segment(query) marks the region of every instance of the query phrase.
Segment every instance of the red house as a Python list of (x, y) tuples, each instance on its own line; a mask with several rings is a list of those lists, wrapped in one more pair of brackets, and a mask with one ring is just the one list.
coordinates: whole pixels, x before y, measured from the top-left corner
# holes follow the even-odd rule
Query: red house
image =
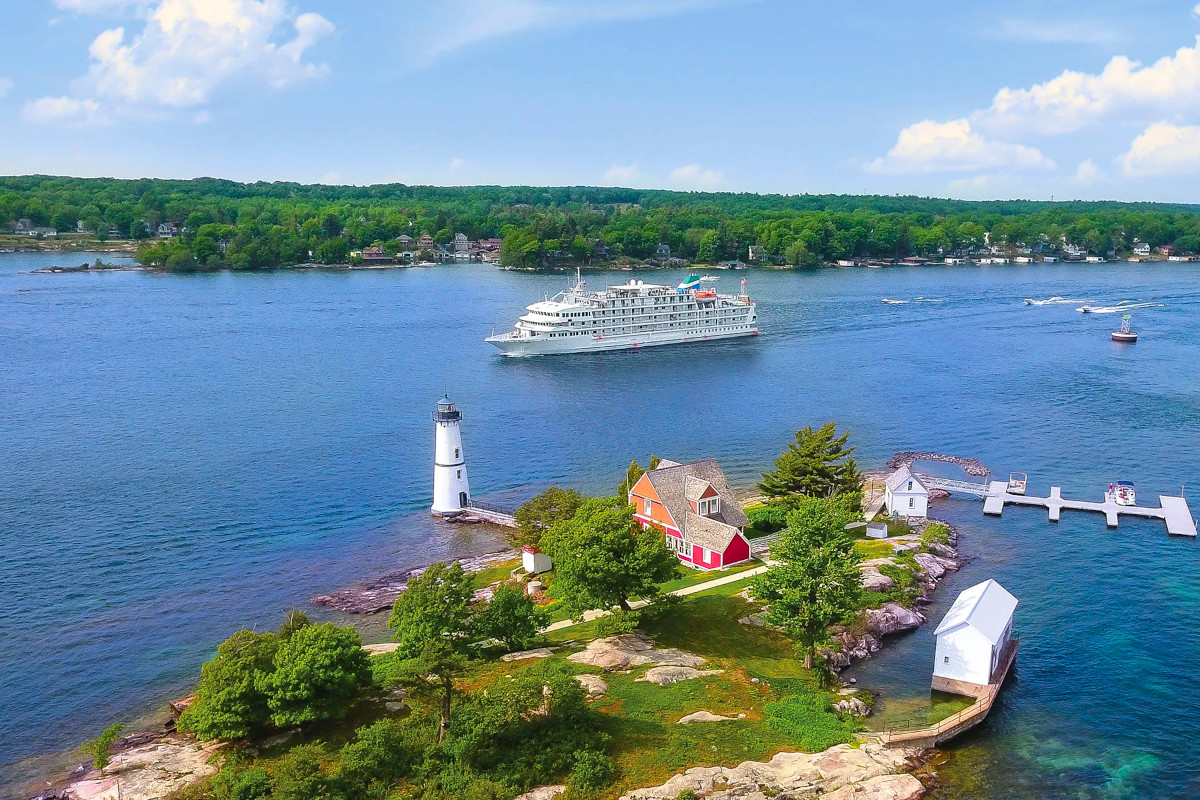
[(657, 469), (647, 471), (629, 492), (629, 503), (634, 506), (635, 517), (646, 527), (654, 526), (664, 529), (668, 546), (685, 565), (702, 570), (719, 569), (750, 560), (750, 546), (743, 532), (747, 520), (717, 463), (710, 459), (688, 464), (662, 461)]

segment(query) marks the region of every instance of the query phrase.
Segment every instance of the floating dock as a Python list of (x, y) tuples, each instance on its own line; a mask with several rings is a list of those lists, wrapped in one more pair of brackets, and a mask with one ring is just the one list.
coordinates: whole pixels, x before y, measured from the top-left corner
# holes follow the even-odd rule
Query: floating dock
[(1000, 516), (1006, 504), (1047, 508), (1050, 522), (1060, 521), (1062, 509), (1104, 513), (1108, 527), (1118, 527), (1120, 515), (1163, 520), (1169, 535), (1197, 537), (1196, 524), (1185, 497), (1159, 495), (1160, 506), (1156, 508), (1150, 507), (1121, 505), (1115, 502), (1115, 493), (1106, 491), (1103, 502), (1080, 501), (1063, 498), (1060, 487), (1051, 487), (1049, 497), (1039, 497), (1010, 493), (1006, 481), (991, 481), (984, 499), (984, 514)]

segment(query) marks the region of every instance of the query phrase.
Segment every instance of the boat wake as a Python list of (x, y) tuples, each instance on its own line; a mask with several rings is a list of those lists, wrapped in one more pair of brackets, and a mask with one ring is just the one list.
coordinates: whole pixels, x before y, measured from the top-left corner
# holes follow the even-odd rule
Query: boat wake
[(898, 299), (883, 298), (882, 303), (894, 305), (906, 304), (910, 301)]
[(1148, 302), (1136, 303), (1128, 301), (1121, 301), (1120, 303), (1110, 306), (1099, 306), (1085, 305), (1075, 309), (1079, 312), (1084, 313), (1105, 314), (1120, 313), (1134, 309), (1162, 307), (1166, 305), (1162, 303), (1152, 303)]
[(1023, 302), (1026, 305), (1041, 306), (1063, 304), (1084, 303), (1089, 303), (1093, 301), (1081, 298), (1065, 298), (1058, 296), (1054, 296), (1046, 299), (1039, 299), (1025, 298)]
[(941, 299), (926, 298), (922, 296), (908, 300), (887, 298), (883, 298), (882, 302), (886, 304), (896, 305), (914, 303), (941, 303), (945, 301)]

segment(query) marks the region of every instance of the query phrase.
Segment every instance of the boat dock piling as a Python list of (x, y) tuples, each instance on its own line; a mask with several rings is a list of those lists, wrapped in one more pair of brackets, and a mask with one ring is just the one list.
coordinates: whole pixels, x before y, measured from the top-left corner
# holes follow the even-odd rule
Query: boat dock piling
[(1005, 505), (1021, 505), (1047, 508), (1049, 521), (1056, 522), (1060, 520), (1062, 509), (1104, 513), (1108, 527), (1118, 527), (1120, 515), (1163, 520), (1169, 535), (1197, 537), (1197, 527), (1185, 497), (1159, 495), (1160, 507), (1132, 506), (1115, 503), (1115, 493), (1106, 491), (1103, 502), (1080, 501), (1063, 498), (1060, 487), (1051, 487), (1049, 497), (1038, 497), (1010, 493), (1006, 481), (991, 481), (984, 502), (983, 513), (991, 515), (1002, 515)]

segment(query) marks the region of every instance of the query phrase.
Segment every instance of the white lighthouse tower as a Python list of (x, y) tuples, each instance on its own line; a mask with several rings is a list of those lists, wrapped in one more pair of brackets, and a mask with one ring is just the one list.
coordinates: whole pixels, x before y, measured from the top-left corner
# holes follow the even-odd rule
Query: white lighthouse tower
[(432, 513), (439, 516), (452, 516), (463, 511), (471, 500), (461, 437), (461, 413), (447, 395), (439, 401), (433, 416), (435, 424), (435, 456)]

